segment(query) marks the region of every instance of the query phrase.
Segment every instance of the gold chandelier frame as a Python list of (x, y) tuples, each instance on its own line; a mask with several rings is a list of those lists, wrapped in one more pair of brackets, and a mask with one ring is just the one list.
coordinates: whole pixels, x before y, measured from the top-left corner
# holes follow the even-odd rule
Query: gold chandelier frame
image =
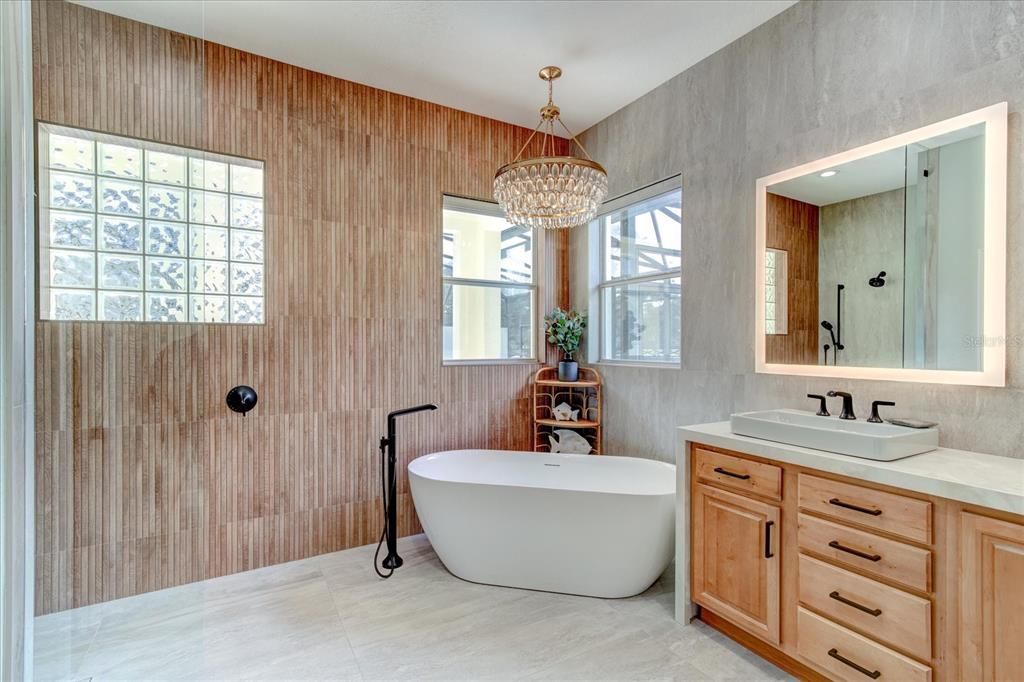
[[(553, 81), (561, 77), (562, 71), (558, 66), (547, 66), (540, 70), (539, 77), (548, 84), (548, 101), (540, 110), (540, 121), (523, 144), (512, 161), (500, 167), (494, 177), (495, 197), (509, 221), (516, 224), (549, 229), (563, 229), (581, 226), (592, 220), (607, 193), (607, 171), (594, 160), (578, 138), (561, 119), (559, 107), (553, 102)], [(570, 142), (578, 147), (584, 156), (557, 154), (556, 123), (568, 134)], [(539, 133), (543, 136), (539, 155), (524, 159), (523, 155)]]
[[(592, 168), (607, 175), (605, 168), (593, 159), (578, 138), (561, 119), (559, 107), (553, 103), (553, 82), (563, 74), (561, 68), (556, 66), (545, 66), (539, 72), (539, 77), (548, 83), (548, 101), (540, 110), (540, 121), (515, 156), (513, 161), (500, 167), (495, 174), (496, 178), (511, 170), (539, 163), (572, 163)], [(554, 126), (556, 120), (569, 136), (570, 141), (577, 145), (586, 158), (574, 156), (545, 156), (549, 138), (551, 138), (551, 151), (554, 152), (555, 142)], [(539, 156), (526, 159), (521, 158), (525, 150), (546, 124), (547, 128), (543, 134), (542, 148)]]

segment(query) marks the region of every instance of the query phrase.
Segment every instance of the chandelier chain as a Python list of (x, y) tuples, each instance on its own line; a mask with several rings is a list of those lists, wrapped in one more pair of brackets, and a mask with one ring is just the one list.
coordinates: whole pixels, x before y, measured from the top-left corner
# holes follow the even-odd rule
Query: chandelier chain
[(532, 132), (525, 142), (521, 147), (516, 155), (513, 160), (513, 162), (517, 161), (521, 158), (523, 153), (526, 149), (539, 130), (540, 130), (544, 123), (542, 119)]
[(576, 135), (572, 133), (570, 129), (565, 125), (563, 121), (559, 118), (559, 122), (565, 130), (570, 137), (572, 142), (574, 142), (581, 150), (588, 159), (593, 160), (590, 154), (579, 140)]

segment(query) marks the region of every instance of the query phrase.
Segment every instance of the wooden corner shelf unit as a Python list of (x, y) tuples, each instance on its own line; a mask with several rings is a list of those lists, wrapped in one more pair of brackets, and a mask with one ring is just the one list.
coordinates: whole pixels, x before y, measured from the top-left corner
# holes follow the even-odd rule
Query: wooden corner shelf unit
[[(557, 367), (542, 367), (534, 376), (532, 401), (533, 413), (533, 451), (538, 452), (551, 452), (550, 436), (556, 429), (568, 429), (576, 431), (591, 444), (591, 454), (602, 454), (602, 390), (600, 374), (592, 368), (579, 367), (579, 380), (571, 382), (557, 380)], [(579, 421), (561, 421), (554, 418), (553, 409), (564, 401), (574, 410), (579, 410)]]

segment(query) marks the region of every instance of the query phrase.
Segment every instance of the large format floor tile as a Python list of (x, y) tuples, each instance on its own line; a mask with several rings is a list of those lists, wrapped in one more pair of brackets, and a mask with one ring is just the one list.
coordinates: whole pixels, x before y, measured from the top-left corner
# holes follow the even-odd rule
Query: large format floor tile
[(379, 580), (372, 568), (373, 547), (364, 547), (41, 617), (36, 622), (36, 677), (41, 680), (297, 680), (301, 679), (380, 680), (480, 680), (503, 679), (560, 680), (785, 680), (783, 673), (702, 624), (683, 627), (672, 619), (673, 594), (669, 573), (638, 598), (607, 600), (480, 585), (459, 580), (447, 573), (423, 535), (401, 540), (400, 551), (406, 563), (390, 580)]

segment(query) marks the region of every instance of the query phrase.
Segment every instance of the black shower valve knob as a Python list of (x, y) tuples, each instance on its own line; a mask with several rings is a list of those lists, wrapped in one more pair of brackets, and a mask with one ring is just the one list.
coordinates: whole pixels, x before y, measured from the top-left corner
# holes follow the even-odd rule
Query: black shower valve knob
[(238, 385), (229, 390), (226, 397), (226, 405), (233, 411), (241, 414), (244, 416), (255, 407), (258, 401), (258, 396), (256, 392), (252, 387), (245, 385)]

